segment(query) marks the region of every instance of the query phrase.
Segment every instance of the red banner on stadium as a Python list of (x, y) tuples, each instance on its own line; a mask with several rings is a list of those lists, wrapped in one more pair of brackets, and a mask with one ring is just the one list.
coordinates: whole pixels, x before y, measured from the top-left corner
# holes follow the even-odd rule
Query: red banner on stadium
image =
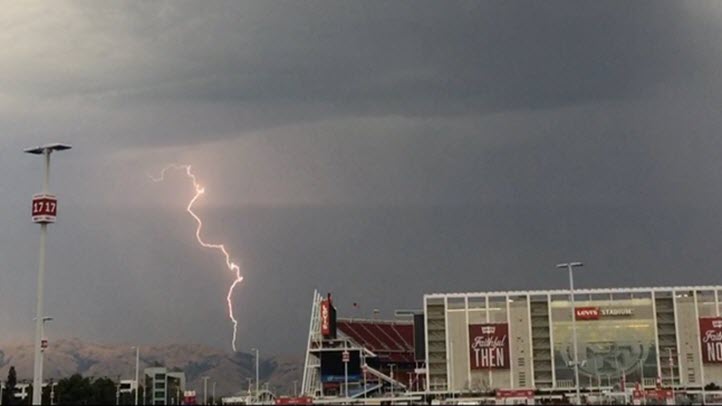
[(703, 363), (722, 363), (722, 318), (718, 317), (707, 317), (699, 319), (700, 337)]
[(327, 299), (321, 301), (321, 333), (325, 338), (331, 334), (331, 320), (330, 303)]
[(483, 324), (469, 325), (469, 336), (471, 369), (505, 369), (509, 368), (509, 347), (508, 324), (503, 323), (497, 324)]

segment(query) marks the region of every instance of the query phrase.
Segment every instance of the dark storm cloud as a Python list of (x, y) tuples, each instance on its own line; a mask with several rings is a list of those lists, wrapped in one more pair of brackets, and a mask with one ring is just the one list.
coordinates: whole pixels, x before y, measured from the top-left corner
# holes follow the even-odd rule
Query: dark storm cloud
[[(75, 3), (66, 14), (78, 27), (48, 40), (40, 65), (5, 81), (5, 88), (74, 101), (87, 110), (86, 125), (122, 144), (174, 144), (232, 137), (248, 130), (342, 116), (377, 116), (396, 115), (418, 117), (483, 114), (496, 111), (542, 109), (593, 101), (639, 98), (655, 94), (659, 86), (699, 85), (715, 73), (706, 61), (719, 58), (719, 24), (698, 24), (698, 18), (678, 2), (542, 2), (432, 2), (357, 2), (187, 3), (113, 4)], [(58, 69), (53, 62), (64, 56), (57, 48), (71, 47), (69, 58), (77, 57), (79, 63)], [(117, 126), (100, 131), (108, 120)]]
[(61, 197), (61, 220), (51, 228), (47, 300), (55, 318), (54, 334), (120, 341), (202, 341), (228, 348), (230, 331), (223, 300), (230, 278), (218, 257), (193, 245), (193, 220), (182, 210), (193, 191), (178, 173), (160, 185), (147, 181), (166, 162), (191, 162), (208, 191), (199, 207), (210, 239), (227, 242), (234, 259), (243, 261), (246, 280), (235, 296), (242, 349), (262, 344), (269, 351), (300, 352), (312, 288), (335, 291), (342, 315), (351, 312), (348, 303), (361, 302), (361, 317), (377, 307), (387, 314), (396, 307), (419, 307), (422, 292), (557, 287), (564, 285), (552, 264), (567, 259), (585, 260), (588, 272), (579, 275), (581, 286), (716, 283), (718, 227), (722, 220), (720, 115), (722, 9), (717, 2), (397, 2), (184, 2), (122, 3), (73, 2), (52, 7), (20, 5), (1, 11), (0, 56), (0, 191), (0, 308), (16, 310), (0, 313), (0, 338), (31, 333), (38, 231), (27, 221), (27, 200), (40, 186), (40, 161), (18, 153), (26, 146), (56, 139), (74, 143), (76, 149), (53, 158), (53, 187)]

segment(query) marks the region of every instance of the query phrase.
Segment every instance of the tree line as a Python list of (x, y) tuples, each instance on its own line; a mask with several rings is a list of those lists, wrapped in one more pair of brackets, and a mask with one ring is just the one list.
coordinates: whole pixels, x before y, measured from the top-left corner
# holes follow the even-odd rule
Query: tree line
[[(80, 374), (75, 374), (69, 377), (61, 379), (55, 385), (52, 381), (43, 389), (42, 404), (72, 405), (83, 404), (102, 405), (115, 405), (117, 400), (117, 383), (107, 377), (96, 378), (92, 377), (84, 377)], [(25, 398), (18, 398), (19, 390), (17, 376), (14, 366), (10, 366), (1, 399), (2, 405), (30, 405), (32, 401), (32, 385), (29, 385)], [(130, 399), (121, 399), (121, 404), (129, 403)], [(53, 398), (51, 403), (51, 393)], [(127, 394), (123, 397), (128, 398)]]

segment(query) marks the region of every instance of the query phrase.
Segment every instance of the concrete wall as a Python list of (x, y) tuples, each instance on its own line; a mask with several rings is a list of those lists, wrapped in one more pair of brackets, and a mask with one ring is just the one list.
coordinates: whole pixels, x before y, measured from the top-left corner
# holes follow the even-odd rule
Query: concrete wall
[(698, 386), (702, 384), (699, 350), (699, 328), (694, 299), (695, 298), (691, 296), (676, 298), (677, 318), (677, 339), (679, 351), (679, 363), (680, 383), (683, 385)]
[(509, 322), (511, 342), (510, 355), (513, 374), (512, 381), (513, 388), (528, 388), (533, 387), (533, 362), (531, 350), (531, 337), (529, 311), (527, 297), (510, 303), (509, 307), (510, 313), (509, 318)]

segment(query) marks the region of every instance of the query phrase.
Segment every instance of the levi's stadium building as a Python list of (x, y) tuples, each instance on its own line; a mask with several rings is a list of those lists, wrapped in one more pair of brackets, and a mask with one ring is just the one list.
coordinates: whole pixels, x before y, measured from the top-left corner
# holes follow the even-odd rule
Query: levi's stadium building
[[(304, 370), (303, 393), (317, 400), (347, 398), (368, 402), (369, 398), (421, 400), (463, 398), (489, 403), (508, 397), (526, 398), (532, 402), (547, 399), (574, 399), (577, 388), (588, 402), (611, 393), (624, 396), (624, 401), (635, 403), (671, 403), (683, 396), (700, 401), (705, 394), (708, 402), (719, 401), (722, 382), (722, 318), (720, 314), (721, 286), (595, 289), (574, 290), (575, 308), (571, 304), (569, 290), (523, 291), (425, 294), (422, 308), (410, 319), (392, 321), (337, 319), (331, 300), (315, 294)], [(575, 383), (573, 324), (576, 328), (579, 381)]]

